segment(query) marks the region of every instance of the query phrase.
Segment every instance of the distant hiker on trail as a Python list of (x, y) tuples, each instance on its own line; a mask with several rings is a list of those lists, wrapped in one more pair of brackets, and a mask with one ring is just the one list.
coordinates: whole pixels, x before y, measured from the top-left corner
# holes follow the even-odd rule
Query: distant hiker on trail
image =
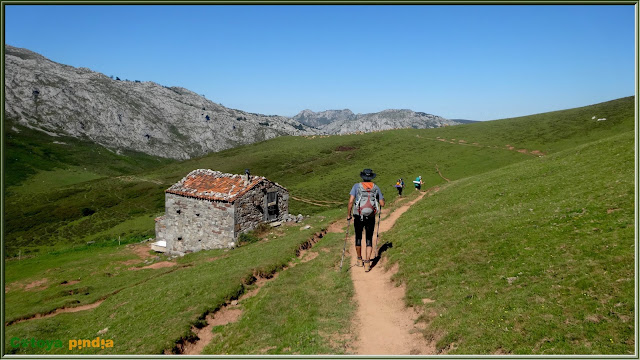
[[(363, 182), (354, 184), (350, 192), (350, 197), (348, 205), (348, 221), (354, 218), (355, 238), (355, 242), (357, 258), (356, 266), (364, 266), (366, 272), (370, 271), (370, 259), (372, 252), (372, 243), (375, 226), (375, 216), (385, 204), (384, 198), (379, 187), (371, 181), (377, 176), (371, 169), (364, 169), (360, 174)], [(366, 243), (365, 259), (363, 260), (361, 252), (362, 233), (365, 229)]]
[(395, 187), (396, 187), (398, 191), (398, 195), (401, 196), (402, 196), (402, 192), (404, 187), (405, 187), (405, 184), (402, 178), (400, 178), (396, 183)]
[(423, 185), (422, 177), (420, 176), (419, 176), (413, 181), (415, 188), (415, 190), (420, 190), (422, 185)]

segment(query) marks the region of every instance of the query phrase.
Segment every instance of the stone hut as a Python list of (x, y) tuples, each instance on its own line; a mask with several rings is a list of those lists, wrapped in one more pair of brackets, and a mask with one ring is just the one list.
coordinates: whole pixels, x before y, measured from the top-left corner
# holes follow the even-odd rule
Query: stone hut
[(254, 229), (259, 223), (282, 220), (288, 213), (289, 192), (282, 186), (263, 177), (251, 176), (248, 171), (245, 175), (234, 175), (206, 169), (199, 169), (191, 172), (185, 177), (165, 191), (165, 215), (156, 219), (156, 239), (159, 243), (166, 242), (166, 252), (179, 254), (203, 250), (233, 247), (239, 234)]

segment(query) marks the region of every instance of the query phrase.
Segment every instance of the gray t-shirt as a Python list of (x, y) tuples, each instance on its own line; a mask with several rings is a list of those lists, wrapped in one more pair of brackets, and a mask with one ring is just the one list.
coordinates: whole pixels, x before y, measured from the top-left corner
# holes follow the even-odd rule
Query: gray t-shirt
[[(354, 184), (350, 192), (350, 195), (355, 196), (353, 197), (357, 196), (358, 186), (359, 188), (360, 183), (355, 183), (357, 184)], [(374, 184), (374, 190), (377, 189), (377, 193), (378, 195), (377, 197), (379, 201), (384, 199), (383, 195), (380, 189), (377, 185)]]

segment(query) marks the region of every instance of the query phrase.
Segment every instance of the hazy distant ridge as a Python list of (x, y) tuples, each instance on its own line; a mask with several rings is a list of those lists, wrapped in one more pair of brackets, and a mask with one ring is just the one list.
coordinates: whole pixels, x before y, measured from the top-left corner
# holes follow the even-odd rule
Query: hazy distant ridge
[(406, 109), (390, 109), (375, 113), (363, 114), (355, 114), (349, 109), (343, 110), (329, 110), (316, 113), (310, 110), (305, 110), (296, 115), (292, 119), (303, 124), (314, 127), (327, 134), (344, 134), (358, 132), (368, 132), (401, 128), (413, 128), (418, 129), (457, 125), (461, 123), (438, 116), (421, 112), (416, 112)]

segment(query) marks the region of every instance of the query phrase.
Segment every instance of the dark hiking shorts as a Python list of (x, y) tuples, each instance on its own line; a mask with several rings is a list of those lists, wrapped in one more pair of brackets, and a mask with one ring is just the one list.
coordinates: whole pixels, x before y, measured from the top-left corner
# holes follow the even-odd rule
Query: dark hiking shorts
[(373, 235), (375, 227), (375, 215), (370, 215), (372, 216), (362, 218), (358, 215), (354, 215), (355, 241), (355, 246), (361, 246), (362, 236), (363, 230), (365, 230), (366, 236), (366, 246), (372, 247), (372, 243)]

